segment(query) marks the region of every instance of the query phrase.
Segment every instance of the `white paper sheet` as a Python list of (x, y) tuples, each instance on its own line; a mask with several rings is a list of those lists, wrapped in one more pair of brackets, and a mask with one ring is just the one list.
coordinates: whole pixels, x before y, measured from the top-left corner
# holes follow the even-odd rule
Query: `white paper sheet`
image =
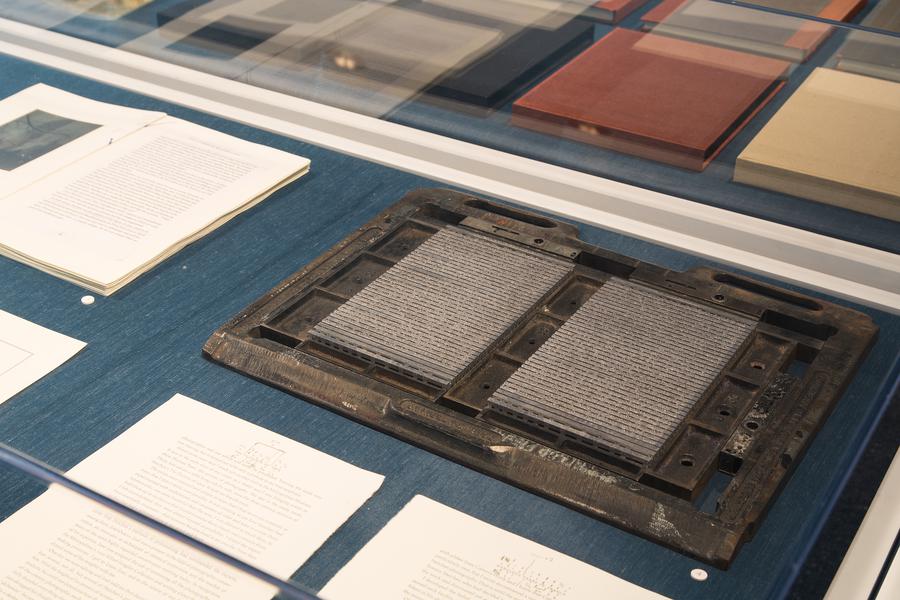
[(483, 522), (422, 496), (415, 496), (319, 593), (324, 600), (389, 599), (418, 600), (602, 600), (665, 600), (662, 596), (560, 553)]
[(0, 216), (0, 253), (107, 296), (160, 262), (308, 171), (310, 160), (165, 115), (100, 103), (38, 84), (0, 103), (0, 199), (4, 200)]
[(0, 243), (33, 261), (110, 286), (164, 254), (172, 253), (179, 240), (193, 239), (193, 234), (247, 206), (249, 201), (285, 181), (308, 164), (309, 160), (238, 139), (179, 119), (165, 118), (90, 156), (49, 178), (34, 184), (8, 200), (0, 230)]
[[(382, 485), (383, 478), (184, 396), (177, 395), (68, 472), (73, 479), (277, 577), (287, 578)], [(0, 598), (64, 597), (69, 599), (120, 598), (155, 600), (199, 598), (198, 582), (204, 582), (203, 597), (210, 599), (263, 600), (274, 595), (271, 586), (236, 575), (221, 564), (135, 524), (62, 489), (54, 487), (0, 524)]]
[(0, 403), (4, 402), (58, 367), (81, 350), (87, 344), (45, 328), (4, 311), (0, 311)]

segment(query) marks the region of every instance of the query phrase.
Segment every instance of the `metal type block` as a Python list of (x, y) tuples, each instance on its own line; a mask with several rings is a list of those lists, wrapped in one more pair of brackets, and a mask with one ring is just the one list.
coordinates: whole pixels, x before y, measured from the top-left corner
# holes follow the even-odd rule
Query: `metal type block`
[(611, 278), (532, 357), (503, 384), (489, 400), (491, 410), (560, 434), (617, 454), (640, 464), (651, 460), (728, 363), (755, 328), (755, 320), (661, 292), (617, 278)]
[(311, 340), (437, 387), (447, 386), (499, 336), (517, 321), (573, 268), (571, 263), (555, 257), (449, 225), (439, 231), (318, 324), (311, 332)]

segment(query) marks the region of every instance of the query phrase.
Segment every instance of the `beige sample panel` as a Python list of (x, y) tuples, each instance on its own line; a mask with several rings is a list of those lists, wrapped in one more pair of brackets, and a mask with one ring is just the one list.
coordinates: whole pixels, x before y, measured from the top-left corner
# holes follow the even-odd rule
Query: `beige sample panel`
[(894, 220), (900, 221), (900, 84), (855, 74), (820, 68), (815, 70), (737, 158), (734, 180)]

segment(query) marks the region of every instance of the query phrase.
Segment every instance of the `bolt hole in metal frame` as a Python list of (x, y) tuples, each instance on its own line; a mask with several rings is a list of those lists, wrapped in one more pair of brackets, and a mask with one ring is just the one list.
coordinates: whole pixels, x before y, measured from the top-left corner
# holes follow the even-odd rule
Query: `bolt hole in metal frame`
[[(409, 195), (272, 290), (217, 331), (203, 348), (206, 355), (218, 362), (468, 466), (554, 500), (720, 568), (726, 568), (753, 533), (793, 467), (841, 395), (878, 333), (872, 320), (860, 312), (706, 267), (679, 273), (606, 251), (579, 240), (576, 226), (561, 222), (548, 224), (545, 218), (448, 190), (419, 190)], [(636, 286), (667, 299), (753, 325), (744, 341), (722, 361), (723, 366), (648, 459), (627, 444), (607, 443), (495, 399), (543, 350), (552, 346), (575, 317), (610, 281)], [(413, 363), (391, 364), (390, 352), (377, 354), (354, 341), (336, 341), (318, 335), (319, 324), (347, 308), (354, 297), (437, 233), (453, 227), (570, 264), (571, 270), (472, 358), (463, 369), (440, 380), (422, 374)]]

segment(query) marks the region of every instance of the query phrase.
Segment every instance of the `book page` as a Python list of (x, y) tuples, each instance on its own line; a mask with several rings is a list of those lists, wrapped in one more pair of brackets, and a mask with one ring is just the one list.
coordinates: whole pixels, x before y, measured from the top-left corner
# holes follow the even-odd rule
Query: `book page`
[(85, 343), (55, 332), (4, 311), (0, 310), (0, 403), (4, 402), (58, 367), (85, 347)]
[(140, 110), (95, 101), (42, 84), (37, 84), (0, 101), (0, 199), (6, 198), (26, 186), (46, 177), (106, 146), (163, 117), (164, 113)]
[(415, 496), (319, 593), (324, 600), (350, 600), (360, 598), (394, 598), (406, 600), (508, 600), (512, 598), (523, 600), (665, 600), (661, 596), (570, 557), (488, 524), (422, 496)]
[(288, 181), (303, 174), (309, 166), (308, 159), (239, 139), (192, 123), (167, 117), (146, 127), (7, 199), (0, 231), (0, 242), (15, 259), (71, 275), (70, 280), (87, 283), (92, 289), (118, 286), (139, 270), (165, 257), (264, 197)]
[[(68, 472), (70, 478), (277, 577), (286, 579), (346, 520), (379, 488), (384, 477), (361, 469), (282, 436), (178, 394)], [(0, 524), (0, 598), (122, 598), (155, 600), (159, 598), (261, 600), (272, 597), (274, 590), (266, 584), (238, 576), (224, 565), (95, 504), (55, 486)]]
[(18, 519), (18, 513), (8, 519), (9, 526), (1, 528), (9, 551), (0, 549), (0, 554), (8, 554), (13, 547), (18, 548), (17, 557), (29, 557), (20, 563), (0, 566), (0, 600), (47, 600), (51, 599), (84, 600), (223, 600), (260, 600), (272, 598), (277, 592), (277, 588), (232, 566), (64, 487), (53, 486), (37, 500), (27, 506), (27, 518)]

